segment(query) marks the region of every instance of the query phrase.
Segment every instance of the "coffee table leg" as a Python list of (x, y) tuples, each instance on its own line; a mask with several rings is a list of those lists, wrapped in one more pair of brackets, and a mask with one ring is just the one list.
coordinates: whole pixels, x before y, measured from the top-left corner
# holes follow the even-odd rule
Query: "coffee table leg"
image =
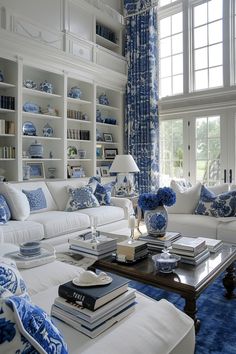
[(194, 320), (195, 329), (196, 333), (199, 329), (200, 327), (200, 320), (196, 318), (198, 317), (196, 316), (197, 312), (196, 299), (193, 297), (185, 297), (185, 303), (184, 312)]
[(224, 278), (223, 279), (223, 284), (226, 290), (226, 292), (225, 297), (227, 297), (229, 299), (235, 298), (234, 290), (236, 286), (236, 280), (234, 263), (232, 263), (226, 270), (226, 274)]

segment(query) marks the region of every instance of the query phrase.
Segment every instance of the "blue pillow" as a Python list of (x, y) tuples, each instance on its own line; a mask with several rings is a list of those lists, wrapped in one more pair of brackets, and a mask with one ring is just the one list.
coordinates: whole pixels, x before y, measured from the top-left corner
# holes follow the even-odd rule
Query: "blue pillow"
[(76, 210), (88, 208), (97, 207), (99, 206), (99, 203), (97, 199), (93, 193), (94, 192), (93, 188), (89, 185), (79, 188), (74, 188), (68, 187), (69, 199), (66, 206), (65, 211), (71, 212)]
[(200, 198), (197, 206), (195, 210), (195, 214), (202, 215), (212, 216), (217, 217), (227, 217), (234, 216), (236, 211), (236, 191), (232, 191), (224, 193), (217, 195), (215, 194), (204, 186), (202, 186), (201, 191)]
[(5, 224), (9, 221), (11, 217), (11, 213), (8, 205), (6, 200), (4, 196), (0, 194), (0, 224)]
[(49, 316), (40, 308), (29, 301), (28, 297), (24, 295), (18, 296), (12, 294), (11, 292), (0, 287), (0, 325), (1, 329), (0, 344), (1, 352), (10, 353), (40, 353), (45, 352), (49, 354), (53, 354), (57, 353), (64, 354), (68, 353), (67, 347), (59, 331), (52, 322)]
[(43, 192), (42, 188), (37, 188), (39, 189), (28, 191), (30, 190), (22, 190), (22, 191), (26, 196), (29, 202), (30, 207), (30, 211), (36, 211), (47, 208), (47, 204), (45, 196)]
[(27, 289), (25, 283), (16, 266), (16, 263), (12, 260), (8, 258), (2, 257), (0, 257), (0, 287), (11, 292), (12, 294), (16, 295), (20, 295), (24, 293), (27, 293)]
[(110, 205), (111, 202), (112, 190), (114, 186), (115, 182), (111, 182), (104, 185), (101, 184), (101, 178), (99, 177), (91, 177), (89, 181), (89, 183), (91, 183), (95, 181), (97, 182), (96, 188), (94, 194), (97, 199), (98, 200), (100, 205)]

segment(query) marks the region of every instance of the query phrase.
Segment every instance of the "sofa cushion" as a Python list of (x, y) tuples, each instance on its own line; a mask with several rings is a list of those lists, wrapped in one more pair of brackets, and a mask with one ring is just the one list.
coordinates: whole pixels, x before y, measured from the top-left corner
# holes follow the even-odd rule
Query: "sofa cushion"
[[(31, 296), (38, 294), (44, 291), (53, 286), (57, 286), (63, 283), (67, 282), (77, 276), (84, 268), (79, 267), (66, 263), (55, 260), (54, 262), (39, 266), (32, 269), (21, 269), (21, 274), (24, 280), (27, 285), (28, 294)], [(47, 274), (47, 276), (44, 275)]]
[(197, 204), (199, 200), (201, 189), (201, 183), (198, 183), (192, 187), (185, 189), (187, 190), (182, 190), (175, 181), (171, 181), (171, 187), (174, 191), (176, 194), (176, 202), (173, 206), (166, 208), (168, 209), (168, 213), (175, 214), (193, 214)]
[(43, 192), (42, 188), (38, 188), (34, 190), (25, 190), (23, 189), (22, 191), (26, 196), (29, 202), (30, 208), (30, 212), (37, 212), (40, 210), (45, 209), (47, 208), (47, 204), (45, 196)]
[(9, 222), (1, 227), (2, 234), (3, 240), (4, 242), (18, 244), (25, 242), (32, 241), (39, 241), (43, 239), (44, 237), (44, 230), (43, 226), (39, 223), (27, 220), (28, 221), (20, 221), (10, 220)]
[(216, 219), (220, 221), (219, 222), (217, 229), (217, 239), (222, 240), (225, 242), (227, 242), (235, 244), (236, 242), (236, 222), (235, 217), (233, 218), (224, 218)]
[(57, 205), (58, 210), (64, 211), (65, 210), (68, 199), (68, 194), (67, 187), (70, 186), (76, 188), (81, 187), (86, 185), (88, 183), (84, 180), (75, 178), (75, 179), (66, 180), (60, 181), (48, 181), (46, 182), (49, 190)]
[(21, 221), (22, 221), (26, 220), (29, 216), (30, 212), (30, 208), (28, 200), (24, 193), (21, 191), (17, 189), (8, 183), (2, 183), (4, 182), (0, 183), (0, 194), (2, 194), (5, 198), (11, 211), (12, 220), (13, 219)]
[(29, 191), (34, 190), (38, 188), (41, 188), (43, 192), (46, 199), (47, 207), (44, 209), (39, 210), (36, 212), (42, 212), (46, 211), (57, 210), (58, 209), (56, 204), (45, 182), (43, 181), (37, 181), (33, 182), (27, 182), (15, 183), (11, 183), (12, 186), (17, 189), (21, 191), (24, 189), (25, 191)]
[(29, 218), (30, 221), (34, 221), (43, 225), (44, 231), (44, 238), (50, 238), (61, 235), (66, 234), (87, 228), (90, 224), (88, 215), (86, 215), (75, 212), (71, 213), (60, 211), (46, 211), (48, 212), (31, 214)]
[(202, 215), (182, 214), (169, 214), (168, 219), (168, 224), (167, 228), (169, 232), (170, 231), (180, 232), (182, 236), (193, 237), (198, 237), (203, 236), (211, 238), (216, 238), (217, 231), (217, 227), (219, 223), (219, 218), (207, 217)]
[(9, 221), (11, 217), (11, 213), (9, 207), (5, 198), (3, 195), (0, 195), (0, 224), (5, 224)]
[(85, 214), (89, 216), (96, 216), (98, 221), (98, 225), (102, 225), (115, 222), (121, 220), (125, 218), (125, 210), (119, 207), (113, 206), (101, 206), (98, 208), (94, 208), (82, 209), (77, 213), (81, 214)]
[(236, 207), (236, 191), (232, 191), (224, 193), (217, 195), (215, 194), (204, 186), (202, 186), (201, 190), (200, 199), (197, 206), (195, 210), (195, 214), (202, 215), (212, 216), (217, 217), (228, 217), (233, 216), (235, 215)]
[(88, 185), (83, 187), (77, 188), (68, 187), (69, 200), (68, 201), (66, 206), (65, 211), (70, 212), (86, 208), (91, 208), (100, 206), (99, 205), (99, 203), (97, 199), (93, 193), (94, 192), (93, 188)]

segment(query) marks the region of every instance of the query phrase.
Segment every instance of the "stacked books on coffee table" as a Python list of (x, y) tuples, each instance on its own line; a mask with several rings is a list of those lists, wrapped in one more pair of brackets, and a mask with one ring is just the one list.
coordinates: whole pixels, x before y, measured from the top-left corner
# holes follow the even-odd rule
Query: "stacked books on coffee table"
[(69, 239), (69, 249), (74, 253), (79, 254), (85, 257), (94, 258), (92, 259), (98, 260), (106, 257), (112, 254), (112, 252), (116, 250), (116, 248), (117, 240), (112, 238), (111, 238), (101, 235), (97, 238), (98, 242), (93, 242), (92, 240), (91, 233), (89, 238), (89, 234), (86, 239), (82, 236), (80, 236), (74, 239)]
[(66, 283), (59, 286), (58, 294), (60, 295), (55, 300), (51, 310), (51, 315), (79, 331), (92, 338), (96, 337), (107, 329), (133, 312), (135, 307), (135, 290), (128, 288), (128, 280), (112, 273), (112, 282), (107, 285), (83, 287), (74, 285), (72, 281)]
[(143, 241), (137, 240), (129, 241), (131, 240), (127, 240), (117, 243), (117, 245), (116, 260), (120, 262), (134, 262), (147, 256), (148, 254), (148, 250), (147, 243)]
[(181, 238), (172, 243), (172, 245), (169, 249), (170, 254), (171, 253), (176, 254), (181, 256), (181, 262), (193, 265), (197, 265), (199, 264), (209, 257), (210, 253), (206, 244), (205, 240), (202, 240), (198, 238), (182, 237)]
[(198, 237), (198, 239), (204, 240), (206, 243), (208, 249), (210, 253), (215, 253), (223, 246), (223, 242), (222, 240), (218, 240), (209, 238), (202, 237)]
[(139, 237), (139, 240), (145, 241), (147, 242), (148, 250), (155, 253), (160, 252), (164, 249), (163, 248), (171, 246), (172, 243), (181, 237), (181, 234), (177, 232), (166, 232), (164, 236), (162, 237), (157, 237), (146, 234), (143, 234), (143, 235)]

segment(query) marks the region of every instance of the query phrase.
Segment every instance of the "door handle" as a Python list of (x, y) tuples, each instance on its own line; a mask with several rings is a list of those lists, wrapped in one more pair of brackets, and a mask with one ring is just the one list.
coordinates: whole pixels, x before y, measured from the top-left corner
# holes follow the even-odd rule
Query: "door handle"
[(229, 172), (229, 183), (232, 183), (232, 169), (230, 169)]
[(226, 183), (226, 169), (224, 169), (224, 183)]

